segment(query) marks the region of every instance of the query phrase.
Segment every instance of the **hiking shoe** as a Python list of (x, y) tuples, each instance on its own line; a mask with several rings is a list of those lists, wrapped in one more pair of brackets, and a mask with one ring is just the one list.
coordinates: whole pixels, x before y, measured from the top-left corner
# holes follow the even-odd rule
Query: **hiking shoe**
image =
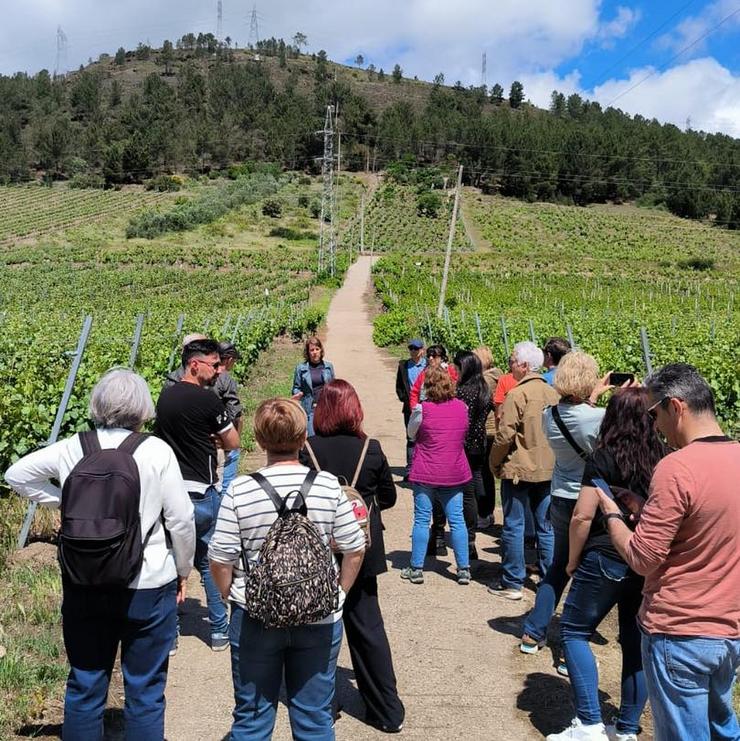
[(422, 569), (418, 569), (411, 567), (405, 567), (401, 572), (400, 576), (401, 578), (409, 581), (413, 584), (422, 584), (424, 581), (424, 575)]
[(179, 646), (179, 632), (175, 637), (169, 651), (169, 658), (173, 658), (177, 654)]
[(527, 634), (523, 634), (520, 642), (519, 649), (521, 653), (530, 654), (536, 654), (538, 651), (546, 646), (546, 640), (537, 640), (531, 637)]
[(466, 585), (470, 584), (471, 578), (471, 574), (470, 569), (462, 568), (457, 569), (457, 578), (458, 584), (462, 585)]
[(569, 677), (569, 671), (566, 663), (564, 657), (560, 656), (557, 663), (556, 670), (558, 674), (565, 677)]
[(217, 652), (225, 650), (229, 645), (229, 636), (225, 633), (213, 633), (211, 636), (211, 647), (212, 651)]
[(429, 539), (426, 556), (443, 556), (447, 555), (447, 546), (444, 537), (437, 537), (432, 535)]
[(521, 600), (523, 596), (523, 591), (519, 589), (507, 587), (500, 582), (496, 582), (496, 583), (488, 587), (488, 593), (514, 601)]
[(582, 724), (578, 718), (574, 718), (570, 726), (560, 733), (550, 734), (546, 737), (546, 741), (609, 741), (603, 723), (600, 723), (588, 725)]
[(610, 741), (637, 741), (637, 734), (632, 732), (618, 732), (615, 724), (610, 724), (605, 727), (606, 734), (609, 740)]

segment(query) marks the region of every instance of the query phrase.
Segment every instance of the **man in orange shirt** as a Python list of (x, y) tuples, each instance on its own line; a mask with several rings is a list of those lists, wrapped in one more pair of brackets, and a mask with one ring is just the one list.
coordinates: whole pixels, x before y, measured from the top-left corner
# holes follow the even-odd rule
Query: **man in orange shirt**
[(645, 381), (652, 403), (649, 411), (675, 451), (664, 458), (655, 469), (649, 495), (634, 532), (629, 529), (615, 501), (600, 492), (600, 505), (608, 520), (609, 533), (617, 550), (636, 573), (646, 576), (638, 621), (643, 633), (642, 652), (645, 677), (655, 724), (655, 741), (740, 739), (740, 729), (733, 707), (733, 686), (740, 661), (740, 472), (740, 444), (725, 436), (716, 419), (713, 395), (708, 384), (691, 365), (676, 363), (663, 367)]

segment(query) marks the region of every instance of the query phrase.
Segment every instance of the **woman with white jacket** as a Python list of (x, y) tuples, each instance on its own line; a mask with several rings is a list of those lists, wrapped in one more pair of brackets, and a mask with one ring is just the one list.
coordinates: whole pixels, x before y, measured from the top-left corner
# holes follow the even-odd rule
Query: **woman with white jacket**
[[(162, 440), (146, 435), (131, 454), (139, 476), (139, 513), (143, 555), (140, 571), (126, 586), (83, 586), (63, 575), (63, 636), (70, 667), (65, 696), (63, 739), (92, 741), (103, 738), (103, 718), (111, 672), (120, 643), (122, 672), (124, 676), (126, 739), (146, 739), (152, 741), (164, 738), (164, 694), (170, 649), (175, 638), (177, 605), (185, 600), (187, 576), (192, 568), (195, 544), (193, 508), (172, 449)], [(134, 432), (138, 432), (154, 414), (154, 406), (145, 379), (128, 370), (114, 369), (105, 374), (92, 390), (89, 415), (96, 429), (97, 445), (89, 436), (85, 442), (103, 450), (117, 448)], [(60, 507), (65, 481), (84, 456), (80, 433), (26, 455), (9, 468), (4, 476), (9, 485), (28, 500), (52, 507)]]

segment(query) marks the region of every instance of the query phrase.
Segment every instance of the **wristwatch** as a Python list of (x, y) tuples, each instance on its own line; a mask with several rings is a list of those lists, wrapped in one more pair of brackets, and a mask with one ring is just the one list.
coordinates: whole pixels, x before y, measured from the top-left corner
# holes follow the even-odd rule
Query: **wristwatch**
[(607, 521), (611, 519), (619, 519), (620, 521), (624, 521), (624, 518), (622, 514), (614, 512), (611, 512), (604, 515), (604, 519)]

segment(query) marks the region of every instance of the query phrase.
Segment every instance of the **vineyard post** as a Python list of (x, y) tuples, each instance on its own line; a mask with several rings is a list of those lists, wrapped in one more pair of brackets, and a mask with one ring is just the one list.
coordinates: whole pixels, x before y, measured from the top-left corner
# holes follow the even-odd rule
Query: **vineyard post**
[(244, 316), (240, 314), (238, 317), (233, 329), (231, 337), (231, 342), (233, 345), (236, 341), (237, 335), (241, 325), (244, 319)]
[[(72, 353), (73, 361), (68, 374), (62, 396), (49, 437), (48, 437), (46, 445), (51, 445), (57, 441), (63, 420), (74, 386), (85, 348), (87, 343), (93, 320), (92, 315), (87, 315), (84, 319), (82, 328), (76, 348)], [(37, 506), (37, 502), (30, 502), (27, 508), (26, 515), (19, 534), (17, 545), (19, 549), (25, 546)]]
[(210, 325), (211, 321), (211, 317), (209, 316), (208, 316), (205, 321), (203, 327), (203, 334), (208, 334), (208, 329)]
[(647, 331), (645, 327), (641, 327), (640, 331), (642, 348), (645, 368), (648, 375), (652, 374), (653, 370), (650, 349)]
[(715, 322), (713, 318), (710, 323), (710, 341), (714, 343), (715, 337)]
[(508, 335), (505, 318), (501, 315), (501, 321), (502, 335), (507, 361), (510, 355), (510, 349)]
[(180, 314), (178, 319), (174, 336), (174, 345), (168, 363), (168, 373), (172, 371), (173, 366), (178, 349), (181, 334), (183, 329), (185, 317), (185, 314)]
[(128, 366), (131, 370), (134, 370), (141, 340), (142, 332), (145, 319), (145, 315), (140, 313), (137, 317), (133, 336), (130, 351)]
[(530, 338), (533, 343), (537, 344), (536, 336), (535, 333), (534, 328), (533, 321), (534, 320), (530, 319), (528, 320), (529, 328)]
[(448, 278), (452, 246), (454, 238), (462, 179), (463, 167), (461, 164), (458, 171), (458, 175), (450, 227), (446, 251), (438, 305), (437, 314), (438, 319), (442, 317)]
[(676, 333), (676, 317), (672, 315), (671, 322), (671, 331), (674, 336)]
[(433, 344), (434, 339), (433, 334), (431, 319), (428, 311), (425, 311), (428, 333), (429, 344)]
[(480, 345), (483, 345), (483, 339), (482, 335), (480, 318), (477, 311), (474, 316), (476, 327), (477, 334)]
[(568, 323), (566, 326), (567, 339), (572, 349), (576, 348), (574, 337), (571, 325)]
[(232, 319), (232, 315), (228, 314), (224, 323), (222, 326), (220, 334), (221, 336), (225, 336), (226, 335), (231, 324)]

